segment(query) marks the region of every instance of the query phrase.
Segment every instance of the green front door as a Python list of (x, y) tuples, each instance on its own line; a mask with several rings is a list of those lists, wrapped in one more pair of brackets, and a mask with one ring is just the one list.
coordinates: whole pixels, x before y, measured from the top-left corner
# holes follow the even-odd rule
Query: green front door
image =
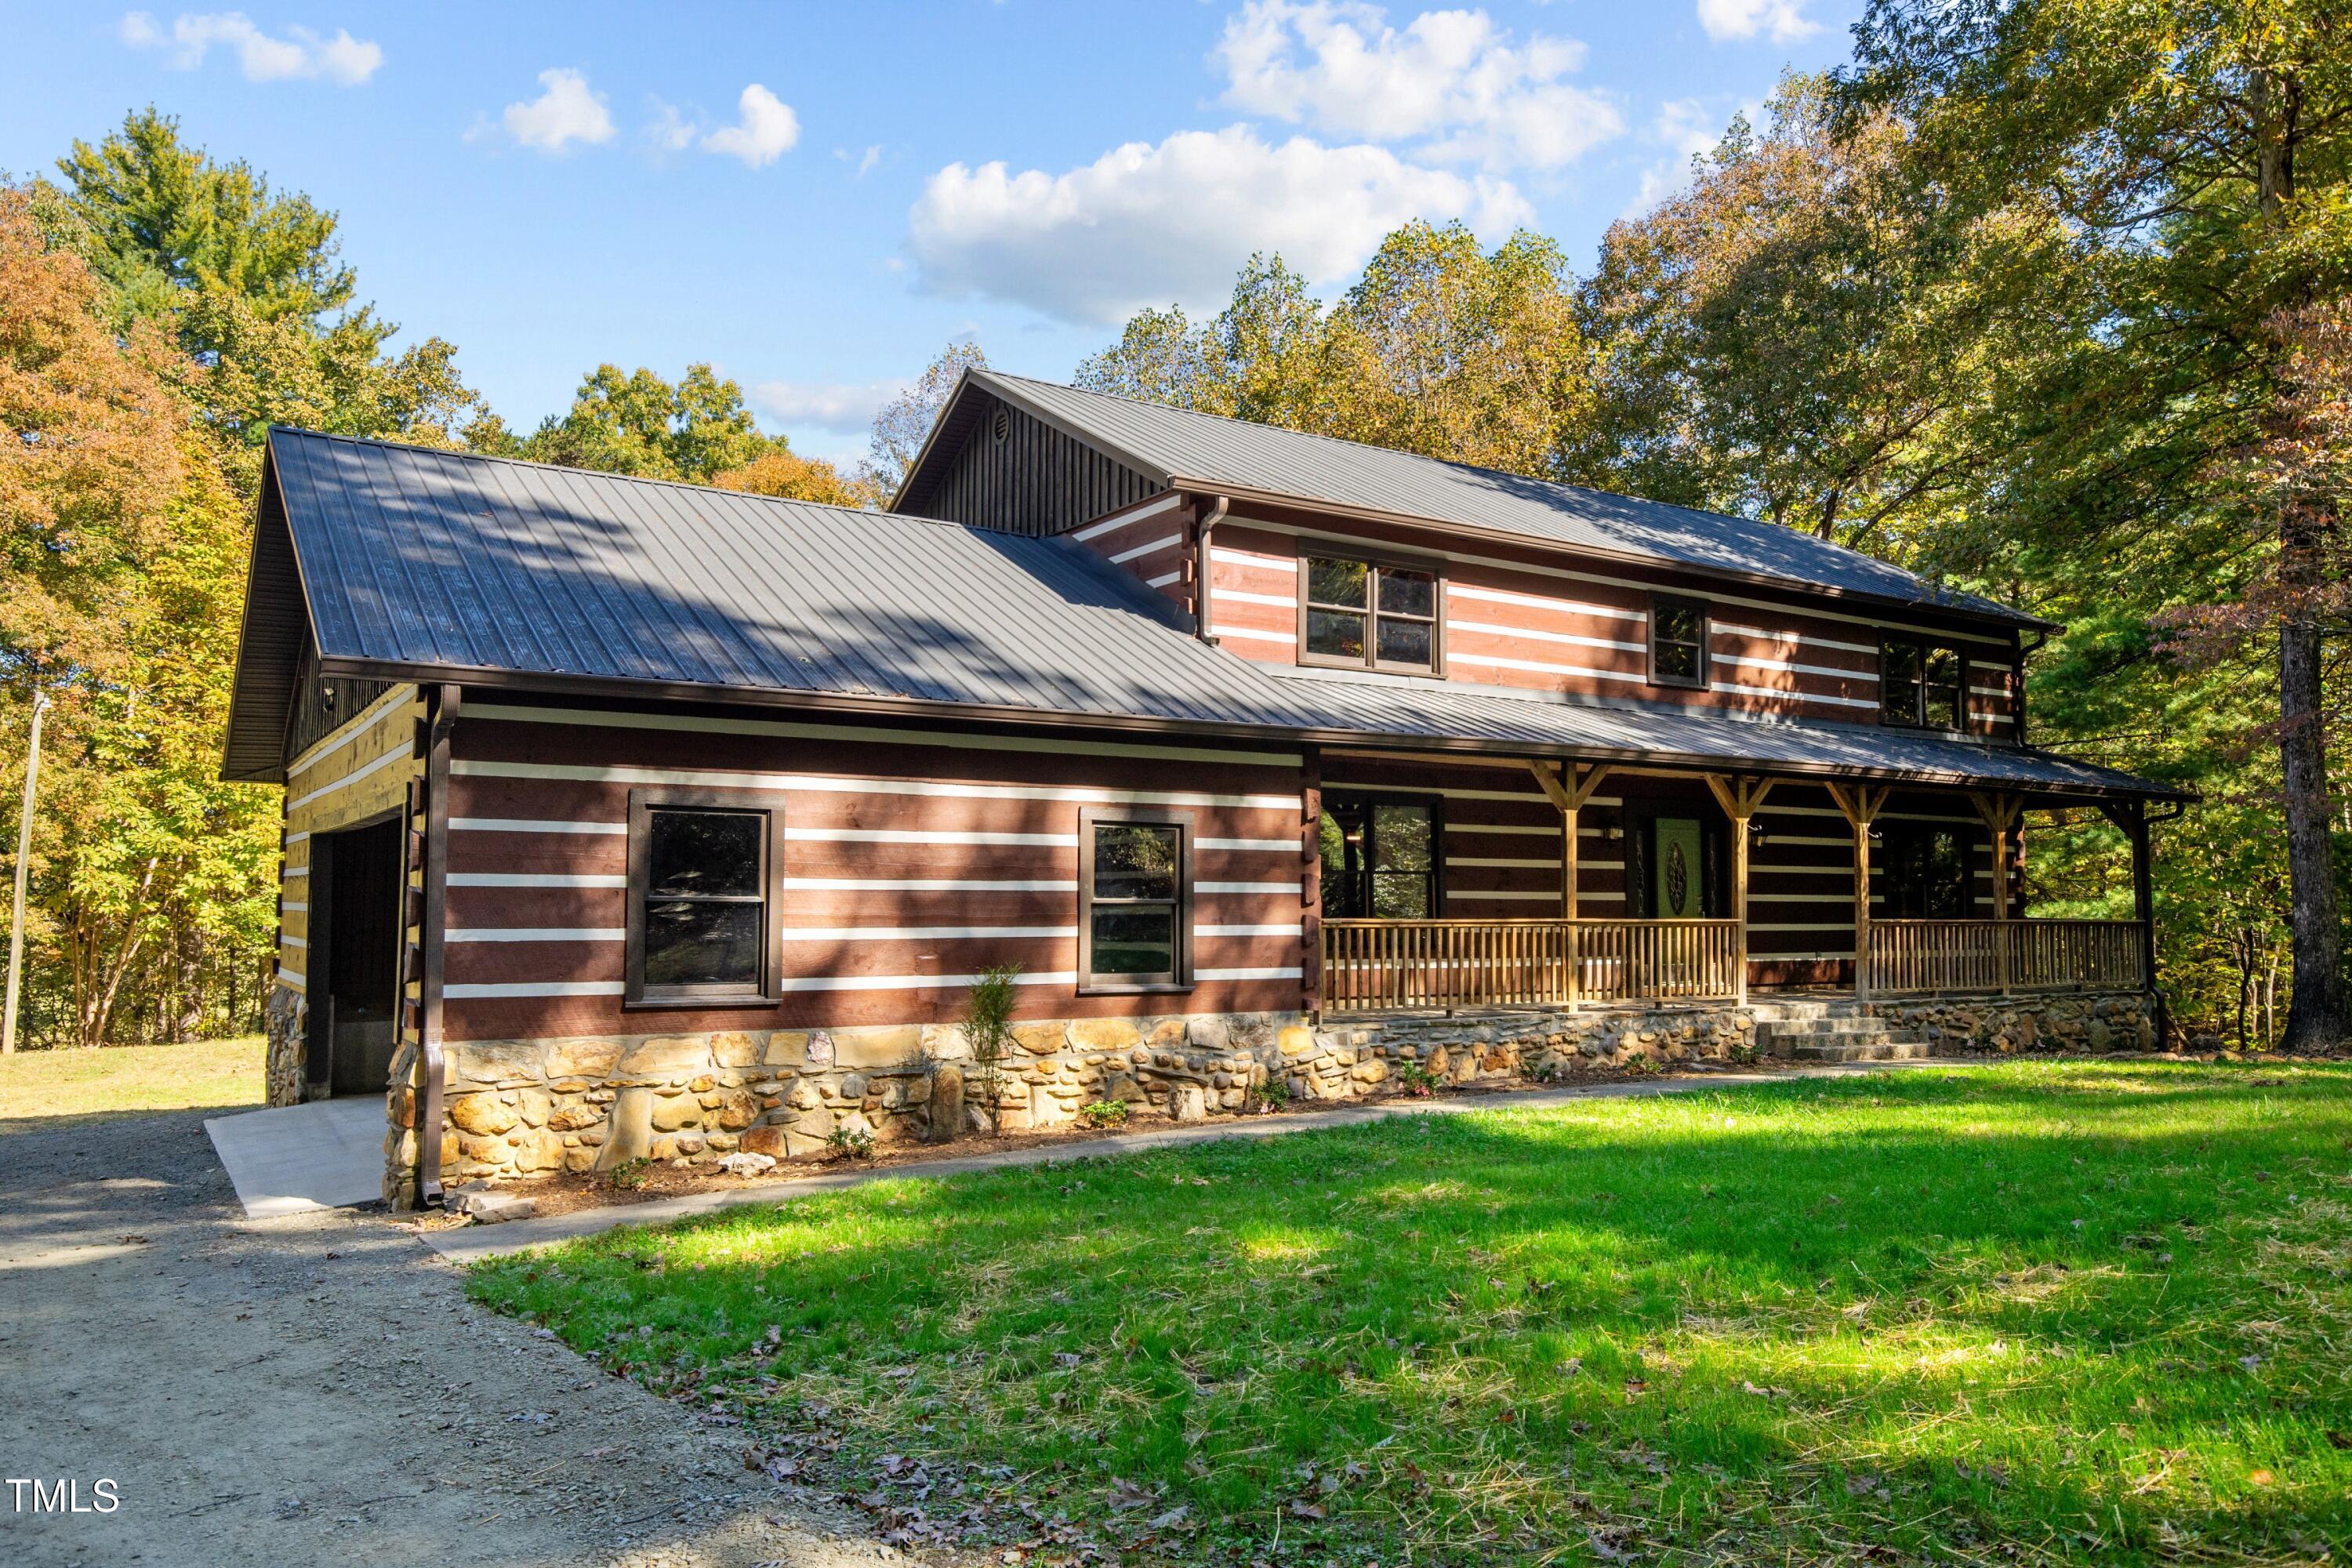
[(1700, 918), (1704, 912), (1702, 826), (1696, 819), (1659, 817), (1654, 820), (1654, 837), (1652, 906), (1658, 919)]

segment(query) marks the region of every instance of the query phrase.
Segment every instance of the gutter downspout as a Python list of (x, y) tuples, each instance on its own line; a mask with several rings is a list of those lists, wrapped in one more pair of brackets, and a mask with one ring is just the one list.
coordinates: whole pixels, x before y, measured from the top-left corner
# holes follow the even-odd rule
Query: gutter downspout
[(1194, 600), (1197, 638), (1214, 646), (1218, 640), (1210, 631), (1212, 548), (1213, 530), (1229, 510), (1230, 498), (1218, 494), (1195, 524)]
[(2032, 644), (2020, 643), (2013, 665), (2014, 721), (2012, 731), (2014, 743), (2021, 749), (2027, 746), (2026, 680), (2025, 660), (2047, 643), (2049, 633), (2036, 633)]

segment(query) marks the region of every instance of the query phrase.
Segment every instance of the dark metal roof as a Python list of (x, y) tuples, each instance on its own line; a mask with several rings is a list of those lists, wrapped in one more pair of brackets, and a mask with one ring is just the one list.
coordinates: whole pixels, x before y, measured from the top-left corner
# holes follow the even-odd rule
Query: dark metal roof
[[(1164, 600), (1073, 542), (282, 428), (270, 432), (266, 488), (274, 487), (300, 576), (255, 570), (234, 711), (259, 714), (284, 680), (306, 615), (328, 673), (509, 684), (649, 698), (782, 703), (839, 710), (1211, 733), (1266, 742), (1381, 742), (1709, 763), (2123, 795), (2168, 793), (2127, 776), (2044, 754), (1853, 726), (1763, 722), (1644, 706), (1595, 706), (1407, 679), (1307, 675), (1244, 659), (1188, 635)], [(225, 772), (234, 777), (277, 777), (283, 701), (265, 746), (259, 724), (234, 728)]]
[(1633, 498), (983, 370), (969, 371), (898, 493), (908, 505), (929, 490), (971, 424), (959, 411), (969, 389), (977, 387), (1024, 408), (1171, 489), (1247, 493), (1543, 542), (1601, 555), (1821, 590), (2046, 629), (2051, 623), (1986, 598), (1943, 587), (1888, 563), (1780, 525)]

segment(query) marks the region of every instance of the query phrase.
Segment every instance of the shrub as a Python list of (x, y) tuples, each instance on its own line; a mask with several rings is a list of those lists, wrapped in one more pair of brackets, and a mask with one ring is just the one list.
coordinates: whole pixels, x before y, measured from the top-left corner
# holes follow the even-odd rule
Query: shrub
[(1131, 1106), (1124, 1100), (1107, 1100), (1096, 1101), (1082, 1108), (1079, 1113), (1089, 1124), (1097, 1128), (1116, 1128), (1126, 1123), (1131, 1112)]
[(970, 1080), (990, 1108), (990, 1128), (992, 1134), (1002, 1131), (996, 1104), (1003, 1058), (1012, 1042), (1010, 1017), (1013, 1005), (1013, 984), (1020, 971), (1019, 965), (1002, 965), (984, 970), (970, 990), (967, 1006), (965, 1030), (971, 1055), (972, 1070)]
[(1432, 1095), (1435, 1087), (1442, 1081), (1437, 1074), (1417, 1061), (1407, 1061), (1397, 1066), (1394, 1076), (1401, 1089), (1408, 1095), (1418, 1098), (1426, 1098)]
[(608, 1182), (614, 1189), (634, 1190), (643, 1185), (652, 1162), (649, 1158), (641, 1156), (627, 1159), (616, 1163), (607, 1173)]
[(1254, 1107), (1272, 1110), (1286, 1108), (1292, 1099), (1290, 1086), (1286, 1077), (1269, 1075), (1265, 1081), (1252, 1085), (1248, 1092), (1248, 1097)]
[(875, 1149), (875, 1140), (871, 1131), (859, 1128), (836, 1126), (825, 1141), (834, 1151), (836, 1158), (861, 1159), (871, 1158)]

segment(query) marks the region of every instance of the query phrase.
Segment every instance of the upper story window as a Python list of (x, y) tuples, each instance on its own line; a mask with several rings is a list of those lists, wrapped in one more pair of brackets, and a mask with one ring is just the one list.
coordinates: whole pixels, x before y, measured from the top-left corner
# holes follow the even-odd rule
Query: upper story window
[(770, 1001), (775, 994), (780, 810), (743, 805), (741, 791), (641, 790), (631, 795), (628, 852), (625, 1000), (634, 1003), (698, 1005)]
[(1888, 639), (1882, 646), (1880, 680), (1883, 723), (1954, 731), (1963, 730), (1966, 663), (1961, 654), (1953, 647), (1907, 639)]
[(1432, 572), (1339, 558), (1308, 556), (1302, 561), (1302, 661), (1428, 673), (1437, 668), (1438, 578)]
[(1703, 688), (1707, 682), (1707, 607), (1704, 602), (1654, 595), (1650, 616), (1650, 679), (1653, 684)]
[(1087, 810), (1081, 815), (1081, 866), (1080, 984), (1088, 991), (1176, 990), (1190, 984), (1192, 875), (1189, 821), (1181, 816), (1147, 817)]

